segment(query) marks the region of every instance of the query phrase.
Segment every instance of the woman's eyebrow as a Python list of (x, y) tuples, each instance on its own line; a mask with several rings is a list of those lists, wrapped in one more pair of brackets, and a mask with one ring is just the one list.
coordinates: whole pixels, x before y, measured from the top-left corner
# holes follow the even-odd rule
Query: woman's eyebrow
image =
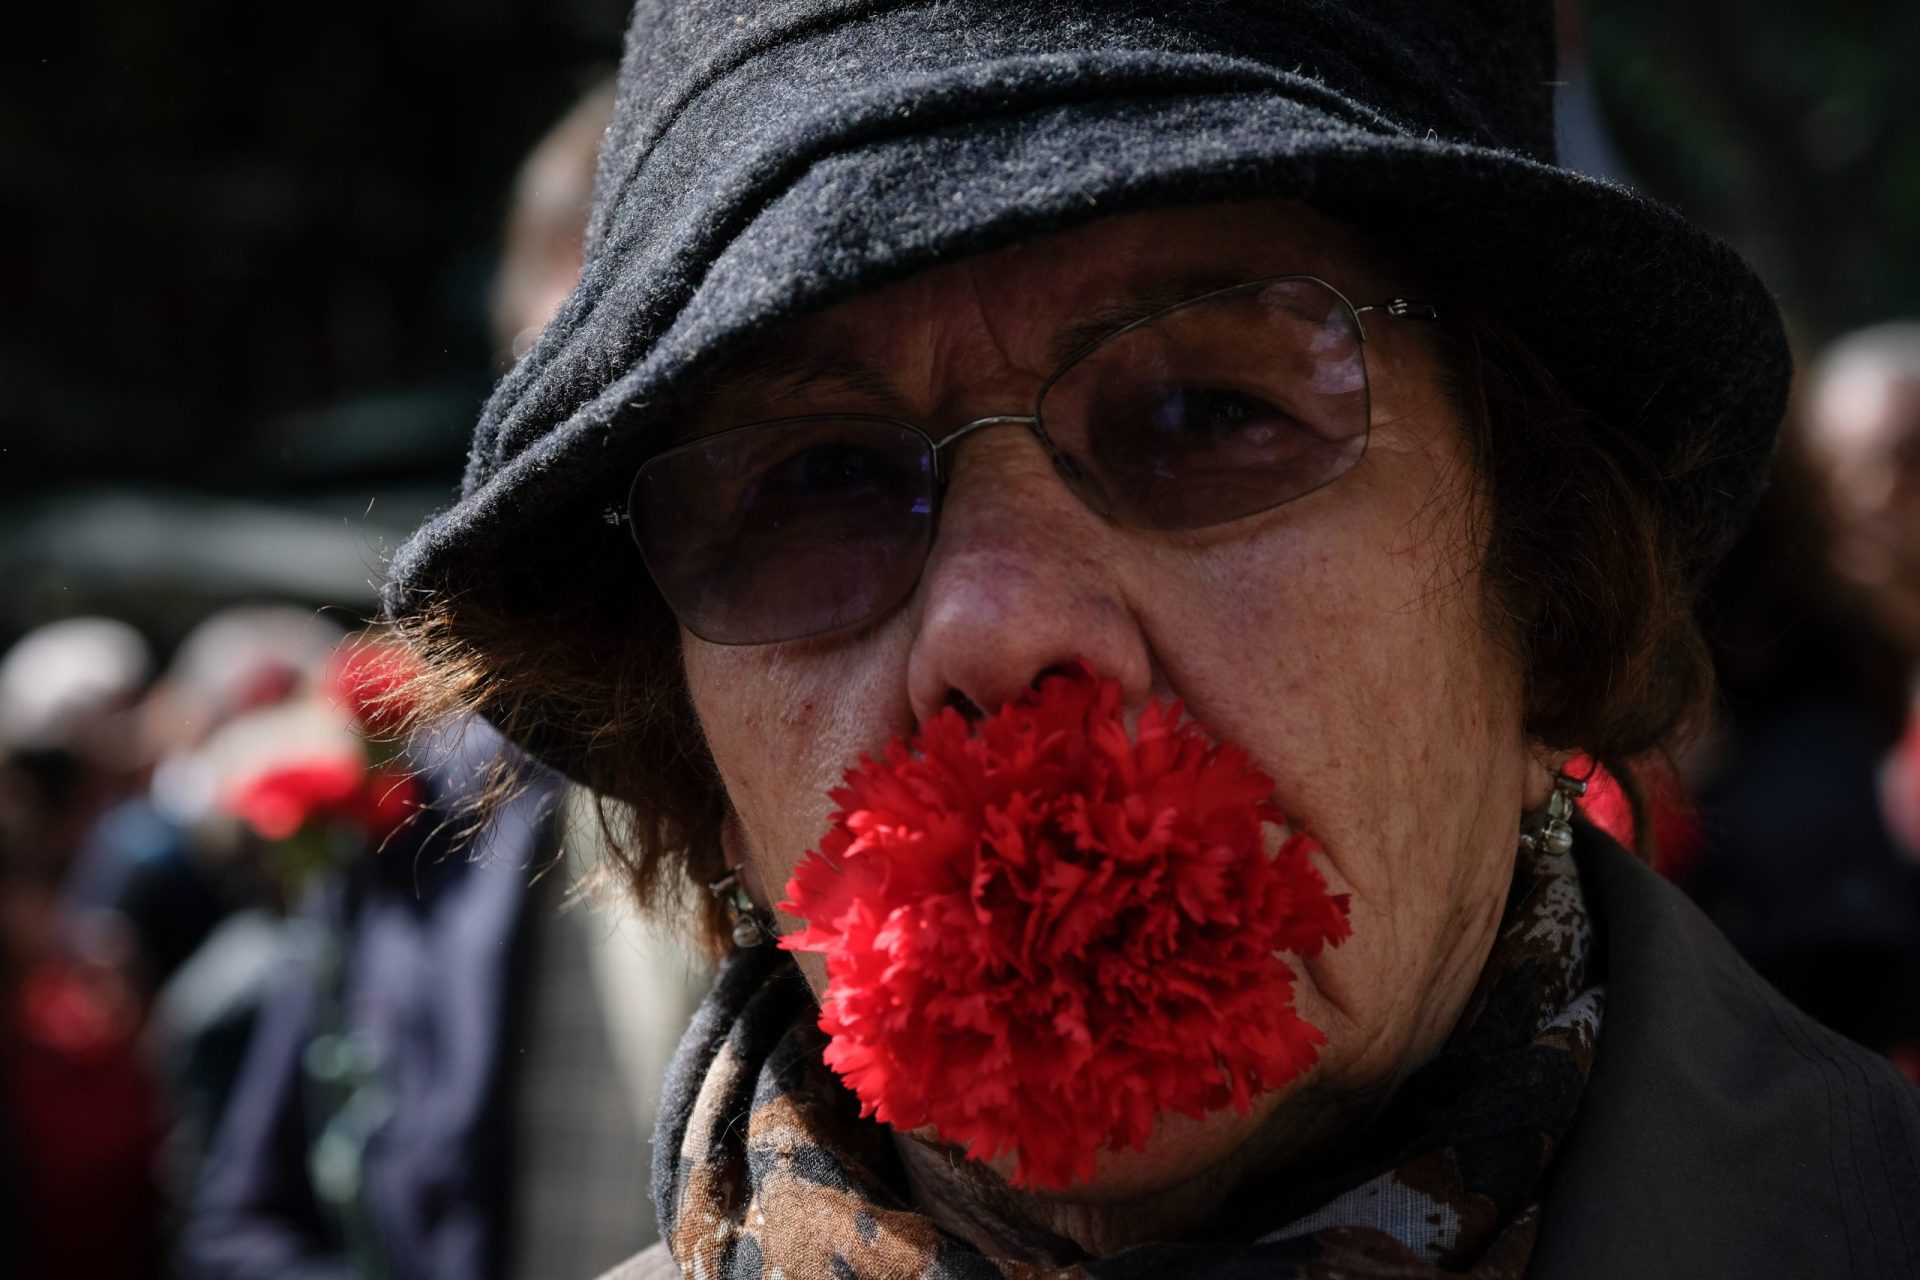
[(892, 403), (899, 402), (899, 394), (877, 367), (854, 356), (826, 354), (797, 348), (773, 348), (759, 352), (727, 371), (725, 381), (735, 387), (796, 392), (824, 387), (855, 392)]
[(1057, 368), (1086, 348), (1155, 313), (1206, 294), (1269, 277), (1247, 272), (1228, 272), (1212, 269), (1151, 279), (1127, 290), (1124, 294), (1083, 313), (1055, 333), (1050, 346), (1050, 359)]
[[(877, 366), (855, 356), (787, 346), (767, 346), (729, 368), (722, 381), (738, 390), (792, 393), (825, 389), (855, 392), (891, 406), (902, 406), (900, 394)], [(1050, 360), (1057, 367), (1087, 347), (1148, 316), (1201, 295), (1268, 277), (1243, 271), (1229, 273), (1218, 268), (1153, 277), (1079, 315), (1054, 334), (1049, 347)]]

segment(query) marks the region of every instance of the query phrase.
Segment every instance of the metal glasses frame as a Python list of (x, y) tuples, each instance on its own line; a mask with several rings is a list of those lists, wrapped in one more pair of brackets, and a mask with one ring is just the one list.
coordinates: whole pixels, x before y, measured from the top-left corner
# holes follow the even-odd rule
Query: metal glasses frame
[[(1362, 314), (1377, 313), (1394, 317), (1439, 320), (1438, 306), (1397, 297), (1378, 303), (1354, 305), (1339, 288), (1311, 274), (1294, 274), (1258, 279), (1218, 289), (1168, 305), (1089, 342), (1067, 357), (1035, 395), (1036, 410), (1050, 389), (1087, 355), (1132, 331), (1159, 321), (1167, 315), (1232, 294), (1294, 281), (1306, 281), (1319, 285), (1337, 298), (1354, 318), (1356, 333), (1363, 347), (1368, 339)], [(815, 414), (755, 420), (697, 438), (702, 439), (786, 423), (797, 423), (826, 419), (871, 419), (909, 428), (929, 442), (936, 480), (945, 481), (940, 451), (973, 432), (997, 425), (1027, 426), (1056, 459), (1064, 459), (1045, 434), (1039, 413), (1022, 415), (990, 415), (965, 422), (943, 437), (935, 438), (920, 424), (886, 415), (860, 414)], [(609, 525), (631, 524), (631, 513), (622, 506), (609, 505), (603, 512), (603, 521)], [(696, 442), (684, 439), (646, 460)]]
[[(942, 501), (950, 476), (942, 458), (947, 448), (976, 432), (996, 426), (1024, 426), (1048, 453), (1055, 469), (1083, 503), (1105, 519), (1113, 513), (1090, 500), (1087, 490), (1074, 484), (1080, 478), (1078, 464), (1048, 437), (1039, 409), (1051, 389), (1090, 354), (1140, 328), (1157, 323), (1172, 314), (1233, 295), (1293, 282), (1309, 282), (1329, 292), (1349, 312), (1361, 350), (1362, 373), (1371, 405), (1371, 380), (1364, 353), (1368, 337), (1363, 316), (1369, 314), (1436, 321), (1441, 318), (1437, 305), (1399, 297), (1358, 306), (1332, 283), (1311, 274), (1296, 273), (1262, 278), (1219, 288), (1161, 307), (1087, 343), (1066, 357), (1036, 392), (1033, 413), (988, 415), (965, 422), (937, 438), (920, 424), (884, 414), (811, 414), (752, 421), (672, 444), (642, 462), (634, 477), (655, 459), (677, 449), (739, 432), (826, 420), (866, 420), (886, 423), (907, 429), (927, 441), (933, 481), (929, 545), (937, 534)], [(641, 545), (629, 502), (606, 507), (602, 518), (610, 525), (626, 525), (645, 563), (646, 551)]]

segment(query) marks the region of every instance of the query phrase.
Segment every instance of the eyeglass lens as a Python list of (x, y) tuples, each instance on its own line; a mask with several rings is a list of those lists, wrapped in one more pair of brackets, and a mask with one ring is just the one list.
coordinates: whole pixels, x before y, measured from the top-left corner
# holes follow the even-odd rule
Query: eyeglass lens
[[(1365, 449), (1370, 406), (1359, 329), (1348, 303), (1317, 279), (1287, 278), (1216, 293), (1156, 314), (1081, 353), (1045, 385), (1036, 412), (1063, 479), (1090, 508), (1127, 526), (1158, 530), (1190, 529), (1240, 519), (1320, 489), (1353, 467)], [(897, 606), (914, 588), (932, 543), (937, 483), (933, 441), (908, 423), (851, 415), (778, 420), (722, 431), (660, 454), (641, 467), (629, 498), (633, 532), (662, 597), (690, 632), (715, 643), (768, 643), (817, 635), (867, 622)]]
[(817, 634), (857, 624), (892, 608), (914, 584), (932, 537), (935, 480), (930, 440), (905, 424), (877, 418), (817, 417), (742, 428), (697, 440), (651, 460), (635, 479), (630, 508), (635, 537), (663, 598), (690, 632), (718, 643), (763, 643)]

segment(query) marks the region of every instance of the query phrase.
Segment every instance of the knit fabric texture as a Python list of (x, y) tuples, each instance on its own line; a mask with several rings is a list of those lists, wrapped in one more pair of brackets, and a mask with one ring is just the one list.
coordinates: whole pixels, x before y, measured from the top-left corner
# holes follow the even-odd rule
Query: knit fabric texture
[(430, 521), (397, 553), (385, 591), (389, 611), (407, 613), (437, 594), (482, 589), (537, 609), (543, 569), (571, 557), (627, 556), (649, 588), (630, 540), (602, 518), (671, 424), (670, 408), (716, 362), (776, 323), (929, 267), (1123, 211), (1266, 196), (1294, 197), (1381, 238), (1461, 297), (1520, 331), (1572, 396), (1650, 450), (1663, 504), (1683, 515), (1700, 571), (1730, 542), (1761, 489), (1791, 370), (1779, 314), (1765, 287), (1734, 252), (1664, 206), (1552, 164), (1553, 7), (1544, 0), (1162, 0), (639, 0), (631, 17), (613, 121), (604, 140), (582, 282), (538, 342), (497, 387), (477, 428), (459, 503)]

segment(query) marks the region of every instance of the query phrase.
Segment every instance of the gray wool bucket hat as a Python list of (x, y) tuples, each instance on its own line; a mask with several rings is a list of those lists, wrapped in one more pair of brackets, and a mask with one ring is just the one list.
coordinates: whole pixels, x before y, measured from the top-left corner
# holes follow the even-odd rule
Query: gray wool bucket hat
[(1544, 0), (1203, 0), (1156, 4), (1055, 0), (639, 0), (631, 18), (612, 123), (603, 143), (583, 278), (551, 326), (494, 391), (477, 428), (458, 503), (424, 525), (394, 558), (384, 596), (391, 614), (475, 592), (508, 609), (544, 610), (566, 565), (624, 556), (638, 592), (652, 591), (632, 541), (604, 516), (663, 437), (663, 410), (710, 366), (774, 324), (938, 264), (1121, 212), (1265, 196), (1293, 197), (1388, 241), (1443, 286), (1522, 333), (1568, 394), (1646, 450), (1663, 507), (1680, 518), (1700, 571), (1732, 541), (1763, 486), (1791, 369), (1778, 310), (1764, 285), (1734, 251), (1655, 201), (1554, 165), (1552, 6)]

